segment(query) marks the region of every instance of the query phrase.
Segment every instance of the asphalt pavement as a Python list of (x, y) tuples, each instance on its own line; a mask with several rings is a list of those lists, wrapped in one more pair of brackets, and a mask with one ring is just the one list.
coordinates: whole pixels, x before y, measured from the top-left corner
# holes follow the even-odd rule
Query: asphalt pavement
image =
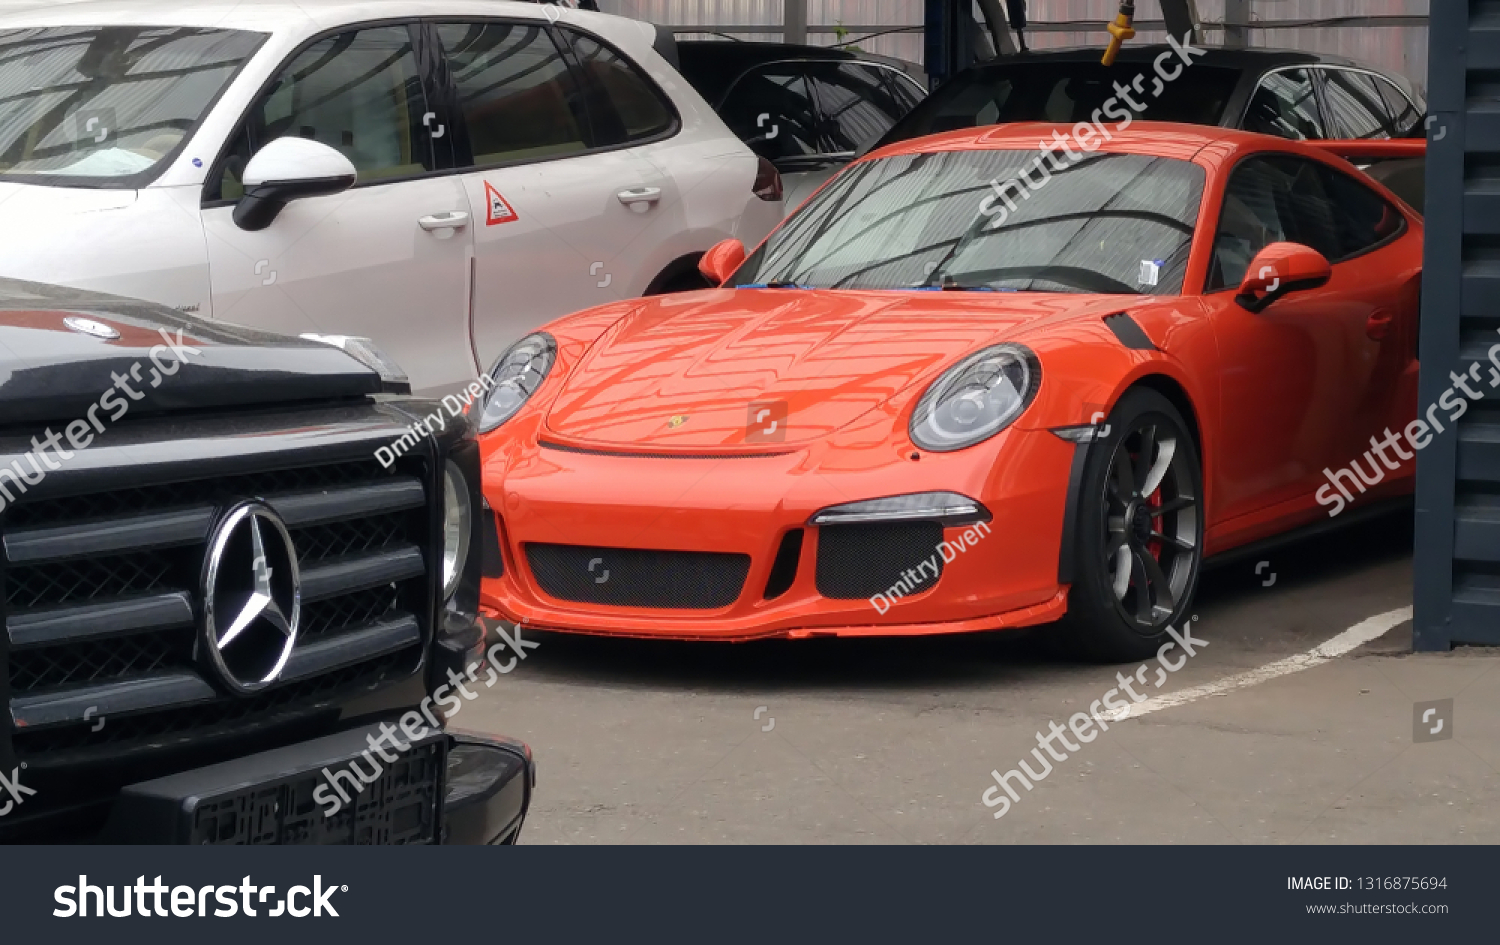
[[(1053, 655), (1042, 628), (1032, 632), (907, 639), (819, 639), (728, 644), (650, 641), (536, 633), (537, 649), (453, 719), (453, 725), (525, 738), (539, 764), (539, 788), (523, 838), (524, 843), (1500, 843), (1500, 651), (1410, 654), (1411, 624), (1395, 612), (1411, 603), (1411, 528), (1406, 517), (1368, 523), (1205, 573), (1190, 634), (1208, 642), (1175, 672), (1158, 674), (1155, 660), (1136, 678), (1150, 714), (1121, 720), (1092, 705), (1137, 668), (1072, 664)], [(1314, 649), (1381, 614), (1391, 631), (1329, 659)], [(1038, 780), (1007, 782), (1017, 796), (1005, 811), (992, 771), (1008, 772), (1025, 759)], [(1031, 753), (1054, 720), (1066, 732), (1041, 759)], [(1109, 729), (1082, 722), (1100, 715)]]

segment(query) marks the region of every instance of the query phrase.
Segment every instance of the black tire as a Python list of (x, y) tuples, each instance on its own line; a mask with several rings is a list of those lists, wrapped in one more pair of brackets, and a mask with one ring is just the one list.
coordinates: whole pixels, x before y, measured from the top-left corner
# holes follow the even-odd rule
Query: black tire
[(1059, 641), (1073, 657), (1102, 662), (1125, 662), (1150, 658), (1169, 638), (1167, 626), (1179, 626), (1188, 615), (1201, 573), (1203, 524), (1201, 463), (1187, 424), (1167, 397), (1147, 388), (1133, 388), (1120, 399), (1089, 449), (1081, 479), (1074, 553), (1074, 575), (1066, 615), (1059, 627)]
[(643, 295), (647, 296), (672, 294), (709, 288), (713, 287), (697, 270), (697, 257), (676, 261), (655, 278)]

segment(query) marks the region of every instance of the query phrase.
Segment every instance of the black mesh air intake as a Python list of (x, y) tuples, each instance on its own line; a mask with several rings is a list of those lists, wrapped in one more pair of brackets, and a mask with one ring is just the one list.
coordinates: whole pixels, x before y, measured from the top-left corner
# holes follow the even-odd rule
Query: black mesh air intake
[(816, 584), (819, 594), (832, 599), (862, 599), (886, 592), (902, 581), (901, 592), (905, 597), (936, 585), (944, 562), (938, 548), (943, 539), (943, 527), (935, 522), (894, 522), (823, 526), (818, 529)]
[(524, 549), (533, 574), (545, 593), (557, 599), (585, 603), (675, 609), (711, 610), (727, 607), (740, 596), (752, 559), (744, 554), (650, 550), (528, 543)]

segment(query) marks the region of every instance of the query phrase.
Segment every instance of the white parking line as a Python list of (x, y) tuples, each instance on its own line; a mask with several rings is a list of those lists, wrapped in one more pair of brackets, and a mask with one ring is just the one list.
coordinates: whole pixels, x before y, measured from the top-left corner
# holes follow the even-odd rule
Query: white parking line
[(1408, 606), (1367, 618), (1307, 652), (1288, 657), (1245, 672), (1226, 677), (1218, 681), (1148, 698), (1142, 702), (1130, 704), (1127, 712), (1100, 713), (1108, 722), (1137, 717), (1211, 697), (1220, 696), (1282, 676), (1312, 668), (1337, 658), (1379, 637), (1400, 624), (1412, 618), (1413, 608)]

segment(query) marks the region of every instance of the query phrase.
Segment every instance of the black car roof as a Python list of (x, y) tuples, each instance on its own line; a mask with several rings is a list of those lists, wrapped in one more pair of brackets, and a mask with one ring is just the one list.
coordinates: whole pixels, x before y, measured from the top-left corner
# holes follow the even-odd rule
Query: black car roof
[(678, 40), (679, 72), (711, 103), (715, 105), (733, 81), (748, 70), (762, 64), (790, 60), (865, 61), (900, 68), (908, 65), (889, 58), (831, 47), (771, 42), (742, 42), (719, 40)]
[[(1192, 57), (1195, 64), (1226, 68), (1263, 70), (1285, 65), (1324, 64), (1362, 67), (1358, 62), (1342, 57), (1298, 50), (1266, 48), (1230, 48), (1194, 44), (1194, 48), (1204, 50), (1204, 55)], [(1011, 54), (971, 66), (968, 71), (1004, 68), (1025, 63), (1099, 61), (1102, 54), (1101, 47), (1072, 47)], [(1128, 44), (1119, 51), (1117, 62), (1140, 62), (1153, 60), (1163, 52), (1173, 52), (1173, 47), (1167, 43), (1134, 45)]]

